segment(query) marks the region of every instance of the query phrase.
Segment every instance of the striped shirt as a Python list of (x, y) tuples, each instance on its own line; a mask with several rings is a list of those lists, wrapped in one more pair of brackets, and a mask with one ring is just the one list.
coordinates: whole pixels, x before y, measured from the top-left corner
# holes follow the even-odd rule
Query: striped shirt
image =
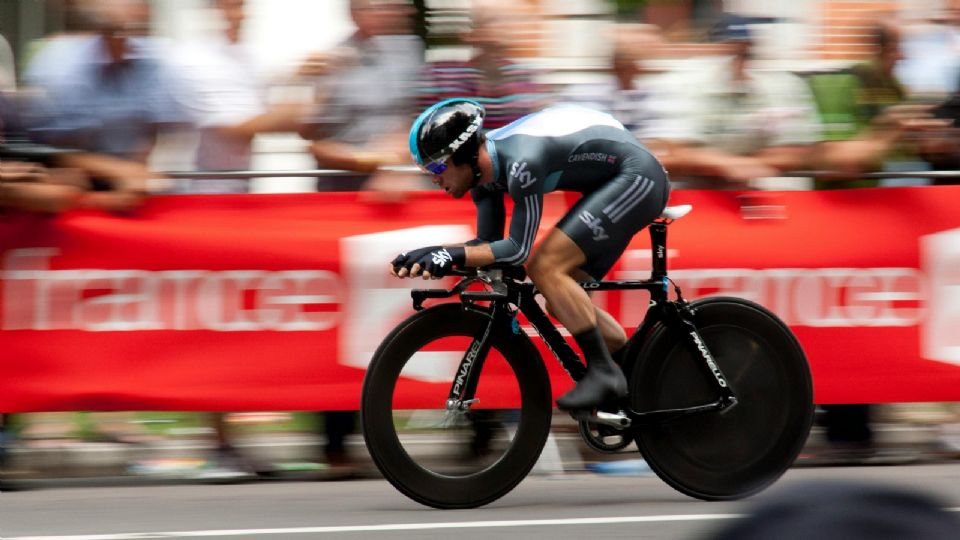
[(492, 76), (480, 68), (468, 62), (434, 62), (426, 70), (423, 83), (418, 94), (418, 105), (423, 109), (442, 100), (458, 97), (464, 97), (474, 99), (484, 106), (486, 113), (483, 126), (487, 129), (496, 129), (512, 122), (542, 107), (545, 103), (545, 95), (535, 80), (536, 72), (529, 66), (504, 60), (496, 64), (496, 71)]

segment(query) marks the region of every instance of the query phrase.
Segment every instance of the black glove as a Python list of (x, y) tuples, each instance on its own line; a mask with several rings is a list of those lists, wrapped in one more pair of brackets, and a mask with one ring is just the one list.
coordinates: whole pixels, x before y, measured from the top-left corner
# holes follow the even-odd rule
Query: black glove
[(465, 262), (465, 249), (461, 247), (445, 248), (441, 246), (431, 246), (400, 254), (391, 263), (395, 271), (399, 272), (403, 267), (410, 271), (414, 265), (419, 264), (421, 273), (426, 272), (435, 277), (442, 277), (448, 274), (452, 266), (463, 266)]
[(391, 263), (395, 272), (399, 272), (402, 268), (406, 268), (409, 271), (415, 262), (416, 262), (424, 255), (436, 250), (441, 249), (441, 246), (431, 246), (413, 250), (399, 254)]

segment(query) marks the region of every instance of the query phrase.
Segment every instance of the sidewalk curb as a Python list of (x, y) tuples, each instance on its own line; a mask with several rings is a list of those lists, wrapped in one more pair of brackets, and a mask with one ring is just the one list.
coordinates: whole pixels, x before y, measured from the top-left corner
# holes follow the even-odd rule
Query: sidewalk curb
[[(9, 466), (0, 478), (8, 485), (12, 483), (37, 486), (77, 482), (117, 484), (149, 484), (194, 483), (202, 480), (188, 474), (142, 474), (135, 471), (131, 464), (183, 460), (200, 463), (214, 453), (212, 443), (190, 440), (134, 444), (66, 441), (61, 442), (43, 441), (14, 444), (10, 451)], [(849, 464), (886, 464), (942, 461), (950, 458), (941, 446), (938, 426), (880, 425), (875, 430), (876, 447), (892, 460), (888, 463), (883, 460), (839, 463), (818, 459), (828, 448), (821, 428), (814, 428), (795, 467)], [(552, 475), (585, 471), (591, 463), (640, 458), (633, 444), (619, 454), (600, 454), (587, 449), (577, 435), (558, 426), (549, 439), (540, 460), (531, 474)], [(320, 453), (321, 439), (313, 434), (274, 433), (244, 438), (236, 447), (241, 453), (268, 463), (316, 462)], [(355, 437), (348, 443), (348, 451), (356, 462), (357, 476), (363, 478), (379, 477), (361, 438)], [(282, 471), (264, 480), (321, 479), (325, 474), (322, 465), (313, 470)], [(221, 482), (231, 482), (228, 477)]]

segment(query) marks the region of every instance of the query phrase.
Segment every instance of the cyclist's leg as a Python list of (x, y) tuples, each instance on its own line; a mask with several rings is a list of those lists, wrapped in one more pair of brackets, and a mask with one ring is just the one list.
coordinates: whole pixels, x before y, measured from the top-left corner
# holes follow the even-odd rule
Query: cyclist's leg
[(554, 315), (571, 333), (583, 352), (587, 365), (587, 374), (578, 381), (575, 388), (557, 400), (558, 406), (564, 409), (587, 409), (595, 407), (608, 400), (624, 396), (627, 389), (624, 375), (611, 358), (599, 329), (597, 311), (586, 292), (580, 287), (571, 275), (575, 269), (586, 262), (586, 256), (580, 248), (563, 230), (556, 228), (551, 231), (531, 258), (527, 268), (532, 280), (549, 304)]
[[(596, 306), (595, 307), (597, 318), (597, 326), (599, 327), (603, 340), (611, 354), (615, 356), (621, 350), (627, 341), (628, 337), (622, 326), (614, 317), (604, 310)], [(581, 269), (577, 268), (571, 273), (571, 277), (576, 281), (589, 281), (594, 279)], [(547, 302), (545, 306), (547, 313), (554, 317), (559, 319), (553, 311), (551, 303)], [(592, 293), (587, 292), (590, 297)]]
[(577, 244), (560, 229), (556, 228), (549, 232), (547, 236), (534, 252), (527, 265), (528, 274), (546, 300), (551, 314), (555, 317), (573, 334), (597, 326), (596, 310), (586, 291), (579, 286), (573, 276), (586, 261), (586, 256)]
[(576, 267), (595, 279), (602, 279), (624, 251), (633, 236), (659, 216), (666, 204), (669, 188), (665, 171), (655, 159), (643, 150), (624, 160), (624, 167), (619, 175), (597, 190), (584, 196), (559, 222), (556, 229), (547, 236), (532, 260), (531, 278), (551, 304), (555, 315), (575, 337), (585, 355), (588, 366), (587, 374), (572, 391), (557, 400), (561, 408), (591, 408), (623, 393), (621, 383), (623, 376), (612, 360), (600, 332), (600, 324), (609, 328), (612, 319), (598, 313), (587, 295), (571, 276)]
[(617, 354), (621, 352), (627, 341), (628, 337), (621, 324), (610, 314), (597, 306), (596, 310), (597, 314), (598, 326), (607, 348), (615, 360), (617, 360)]

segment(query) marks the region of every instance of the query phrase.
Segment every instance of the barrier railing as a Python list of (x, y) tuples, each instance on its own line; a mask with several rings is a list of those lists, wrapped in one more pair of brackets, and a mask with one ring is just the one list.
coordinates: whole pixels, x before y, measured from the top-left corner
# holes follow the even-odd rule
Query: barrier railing
[[(268, 177), (307, 177), (330, 176), (350, 176), (361, 174), (355, 171), (336, 169), (308, 169), (306, 170), (283, 170), (271, 171), (249, 170), (227, 171), (171, 171), (162, 173), (166, 177), (174, 179), (248, 179)], [(418, 167), (402, 165), (380, 167), (380, 171), (400, 173), (420, 173)]]
[[(171, 171), (163, 173), (166, 177), (176, 179), (217, 179), (221, 178), (238, 179), (248, 179), (268, 177), (306, 177), (355, 175), (359, 172), (339, 169), (306, 169), (302, 170), (277, 170), (273, 171), (253, 170), (223, 171)], [(883, 171), (854, 174), (843, 173), (843, 177), (865, 179), (907, 178), (960, 179), (960, 171)], [(814, 177), (818, 178), (836, 176), (841, 173), (835, 171), (817, 170), (810, 171), (796, 171), (785, 174), (794, 177)], [(380, 171), (400, 173), (421, 173), (417, 167), (408, 165), (381, 166)]]

